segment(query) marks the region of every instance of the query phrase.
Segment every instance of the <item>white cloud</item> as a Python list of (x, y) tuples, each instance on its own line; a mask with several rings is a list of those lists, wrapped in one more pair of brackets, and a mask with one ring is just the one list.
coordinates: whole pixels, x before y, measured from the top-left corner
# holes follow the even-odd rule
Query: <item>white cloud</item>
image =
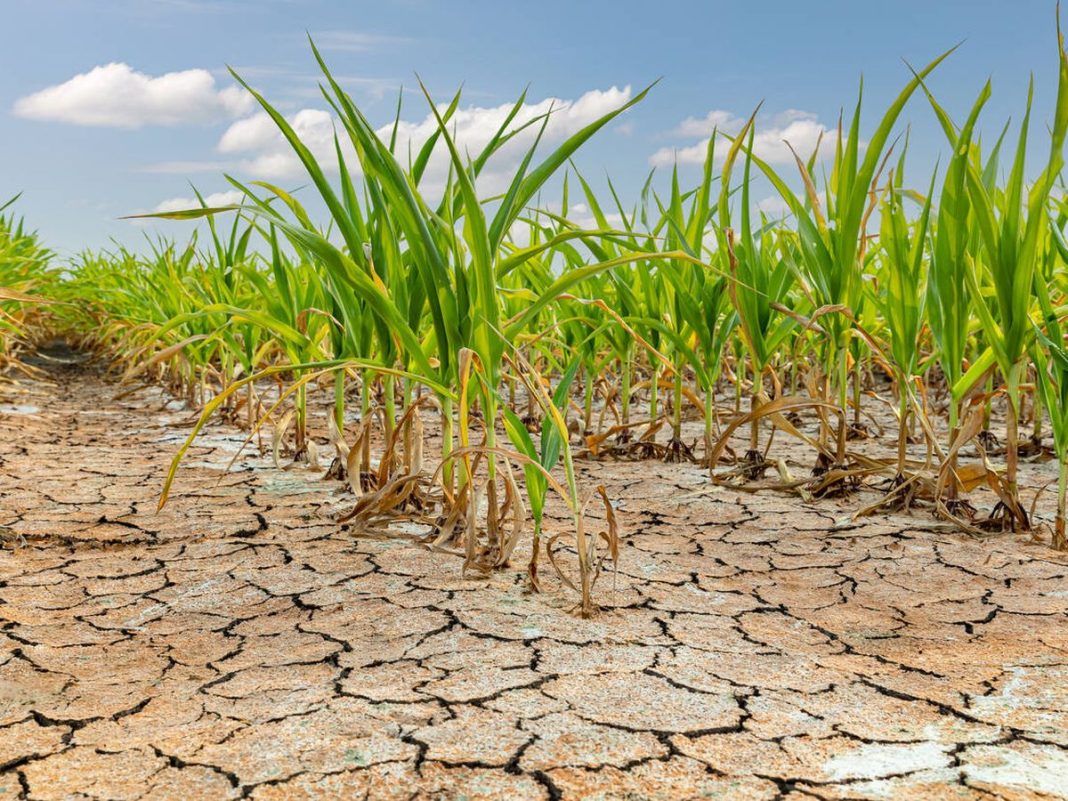
[(715, 129), (732, 133), (740, 129), (745, 120), (736, 116), (731, 112), (723, 110), (712, 110), (703, 118), (688, 117), (669, 133), (673, 136), (683, 138), (709, 137)]
[[(793, 164), (794, 158), (787, 143), (805, 160), (815, 149), (821, 137), (830, 133), (830, 129), (818, 120), (815, 114), (798, 110), (787, 110), (769, 118), (757, 120), (753, 144), (754, 154), (772, 164)], [(689, 146), (660, 148), (648, 159), (652, 166), (669, 166), (673, 164), (703, 164), (710, 135), (715, 129), (732, 136), (740, 131), (746, 120), (727, 111), (713, 110), (701, 119), (691, 117), (684, 120), (670, 134), (682, 138), (704, 137), (698, 142)], [(721, 148), (717, 142), (717, 154), (721, 159), (729, 146), (724, 139)]]
[[(572, 213), (568, 219), (580, 228), (593, 230), (601, 228), (595, 217), (591, 214)], [(617, 213), (606, 213), (605, 220), (610, 229), (622, 230), (624, 226), (624, 221), (622, 216)]]
[(203, 123), (244, 114), (251, 109), (254, 99), (238, 87), (217, 88), (215, 79), (208, 70), (196, 69), (168, 73), (155, 77), (136, 71), (124, 63), (110, 63), (75, 76), (64, 83), (49, 87), (15, 101), (14, 114), (24, 118), (64, 122), (78, 125), (137, 128), (147, 125), (173, 125)]
[[(162, 201), (153, 209), (153, 213), (162, 213), (200, 208), (200, 203), (196, 198), (176, 197)], [(239, 204), (244, 196), (242, 192), (235, 190), (231, 190), (204, 195), (204, 203), (210, 208)]]
[[(233, 123), (219, 141), (217, 151), (228, 156), (241, 158), (241, 169), (254, 177), (273, 179), (293, 178), (303, 175), (303, 167), (270, 118), (263, 112)], [(588, 91), (574, 101), (551, 98), (523, 105), (511, 123), (512, 130), (551, 111), (542, 143), (559, 142), (630, 99), (631, 87)], [(475, 155), (483, 149), (510, 113), (512, 103), (493, 107), (471, 106), (457, 109), (447, 125), (461, 154)], [(304, 143), (325, 168), (337, 169), (333, 140), (336, 121), (329, 112), (317, 109), (303, 109), (287, 118)], [(519, 162), (536, 137), (541, 124), (537, 122), (509, 141), (492, 158), (480, 177), (480, 189), (490, 193), (502, 190)], [(405, 163), (439, 127), (435, 116), (429, 112), (419, 121), (400, 120), (397, 130), (397, 156)], [(445, 146), (439, 143), (425, 173), (424, 182), (429, 187), (444, 185), (449, 169), (449, 157)], [(337, 125), (349, 168), (355, 172), (358, 166), (344, 129)], [(378, 129), (379, 136), (388, 141), (394, 124), (390, 123)]]
[[(241, 159), (237, 165), (242, 171), (254, 177), (276, 180), (295, 177), (303, 174), (303, 167), (298, 158), (273, 121), (264, 111), (233, 123), (224, 133), (217, 146), (218, 152)], [(286, 118), (296, 133), (324, 168), (336, 169), (336, 155), (334, 147), (335, 121), (330, 113), (317, 109), (303, 109)], [(344, 130), (340, 130), (339, 136), (345, 146), (344, 152), (351, 171), (359, 167)]]
[(326, 51), (366, 52), (392, 46), (411, 44), (412, 40), (406, 37), (356, 31), (332, 30), (312, 34), (312, 39), (319, 49)]
[[(510, 125), (514, 129), (551, 112), (542, 141), (546, 144), (561, 141), (607, 113), (627, 102), (631, 96), (631, 86), (620, 88), (614, 86), (606, 90), (590, 90), (574, 101), (549, 97), (536, 103), (525, 103)], [(461, 155), (469, 154), (473, 157), (485, 147), (511, 111), (513, 104), (508, 103), (493, 107), (459, 107), (447, 124)], [(480, 181), (484, 190), (491, 193), (505, 189), (514, 169), (536, 138), (542, 124), (538, 121), (513, 138), (497, 152), (481, 175)], [(439, 126), (435, 117), (428, 113), (419, 123), (402, 121), (398, 128), (398, 153), (415, 152)], [(428, 168), (427, 180), (444, 182), (449, 162), (445, 147), (439, 146)], [(390, 125), (381, 130), (381, 135), (388, 135)]]
[(784, 199), (779, 195), (773, 195), (761, 199), (756, 205), (757, 211), (767, 214), (770, 217), (781, 217), (790, 213), (790, 207)]

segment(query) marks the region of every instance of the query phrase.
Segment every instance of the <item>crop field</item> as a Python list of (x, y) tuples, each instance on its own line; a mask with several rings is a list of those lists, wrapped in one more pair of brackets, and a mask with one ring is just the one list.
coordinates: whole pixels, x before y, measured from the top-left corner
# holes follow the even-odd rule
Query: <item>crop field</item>
[[(464, 148), (453, 132), (465, 100), (418, 92), (437, 128), (418, 148), (402, 147), (400, 106), (393, 126), (374, 126), (311, 41), (323, 96), (336, 119), (334, 157), (326, 164), (277, 105), (232, 71), (303, 167), (303, 189), (227, 176), (240, 201), (153, 212), (181, 236), (57, 257), (12, 199), (0, 208), (0, 798), (741, 799), (1033, 799), (1068, 798), (1068, 198), (1064, 186), (1068, 59), (1059, 30), (1042, 44), (1058, 57), (1054, 106), (1039, 110), (1024, 93), (1015, 122), (981, 138), (989, 81), (963, 114), (951, 114), (928, 84), (952, 51), (903, 71), (899, 93), (877, 114), (858, 95), (816, 153), (795, 152), (789, 170), (758, 155), (759, 113), (709, 138), (696, 183), (676, 169), (632, 197), (587, 178), (573, 160), (658, 87), (647, 88), (558, 142), (541, 142), (555, 111), (529, 116), (521, 96), (479, 150)], [(944, 141), (934, 170), (910, 170), (909, 118), (935, 118)], [(479, 180), (497, 155), (523, 142), (517, 168), (493, 194)], [(757, 181), (775, 191), (783, 212), (762, 211), (752, 193)], [(445, 186), (423, 180), (432, 157), (449, 160)]]

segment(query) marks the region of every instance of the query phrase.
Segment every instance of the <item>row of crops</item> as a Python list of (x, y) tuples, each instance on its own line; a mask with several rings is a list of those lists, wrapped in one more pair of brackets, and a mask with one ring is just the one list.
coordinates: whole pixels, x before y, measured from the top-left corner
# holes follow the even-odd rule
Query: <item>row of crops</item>
[[(1061, 43), (1056, 105), (1049, 120), (1032, 121), (1029, 91), (1020, 124), (983, 143), (977, 134), (991, 87), (985, 85), (965, 118), (952, 119), (924, 83), (948, 53), (915, 73), (872, 129), (862, 128), (860, 101), (821, 153), (796, 153), (796, 171), (779, 171), (753, 154), (756, 114), (741, 130), (712, 135), (698, 183), (648, 181), (635, 202), (624, 200), (612, 184), (599, 195), (569, 161), (579, 148), (644, 96), (643, 92), (545, 154), (538, 144), (549, 115), (516, 125), (523, 97), (480, 152), (462, 152), (449, 132), (461, 96), (433, 108), (439, 130), (415, 152), (398, 152), (397, 135), (381, 136), (321, 61), (324, 94), (337, 119), (336, 165), (320, 163), (278, 110), (246, 84), (302, 162), (311, 181), (303, 192), (228, 179), (245, 196), (241, 204), (158, 215), (205, 222), (207, 234), (183, 247), (163, 241), (147, 255), (124, 251), (84, 254), (35, 294), (57, 301), (41, 313), (53, 329), (114, 360), (127, 381), (158, 380), (203, 411), (197, 431), (215, 414), (256, 433), (270, 423), (275, 446), (301, 461), (333, 460), (327, 475), (347, 481), (360, 497), (349, 518), (363, 524), (403, 513), (429, 523), (431, 546), (462, 552), (467, 569), (490, 570), (507, 562), (532, 522), (531, 585), (537, 587), (539, 553), (557, 566), (560, 547), (574, 551), (578, 572), (557, 571), (591, 612), (593, 582), (618, 545), (612, 506), (604, 491), (578, 486), (576, 458), (658, 459), (702, 464), (713, 482), (758, 482), (777, 467), (778, 442), (803, 443), (812, 453), (811, 477), (777, 485), (813, 497), (852, 492), (862, 481), (883, 493), (873, 508), (905, 508), (918, 500), (965, 531), (1039, 529), (1017, 483), (1020, 456), (1050, 435), (1060, 477), (1052, 544), (1065, 549), (1065, 493), (1068, 488), (1068, 350), (1063, 330), (1068, 282), (1068, 201), (1062, 191), (1063, 144), (1068, 127), (1068, 61)], [(4, 219), (0, 267), (0, 358), (10, 359), (32, 300), (33, 269), (45, 256), (9, 217)], [(911, 176), (901, 114), (911, 101), (916, 112), (933, 113), (946, 137), (945, 157), (931, 174)], [(880, 460), (855, 452), (851, 443), (864, 432), (865, 407), (885, 401), (891, 395), (898, 457)], [(539, 132), (504, 192), (481, 195), (478, 177), (497, 152), (531, 130)], [(542, 521), (550, 495), (567, 505), (571, 531), (542, 540)], [(751, 194), (757, 181), (772, 186), (789, 210), (780, 218), (757, 212)], [(448, 152), (451, 168), (445, 187), (422, 187), (434, 151)], [(966, 497), (978, 485), (994, 491), (996, 507), (979, 513)], [(331, 411), (318, 432), (308, 408), (326, 393)], [(596, 225), (580, 225), (566, 215), (577, 199), (590, 210)], [(308, 192), (330, 215), (326, 225), (313, 219)], [(688, 442), (683, 427), (699, 425), (703, 435)], [(591, 499), (601, 510), (590, 532)], [(1005, 430), (988, 432), (992, 416)]]
[(44, 302), (48, 293), (47, 288), (55, 283), (56, 276), (49, 268), (50, 254), (41, 243), (39, 239), (11, 209), (17, 201), (17, 196), (0, 204), (0, 382), (9, 373), (24, 371), (25, 367), (19, 357), (28, 342), (32, 340), (34, 331), (40, 327)]

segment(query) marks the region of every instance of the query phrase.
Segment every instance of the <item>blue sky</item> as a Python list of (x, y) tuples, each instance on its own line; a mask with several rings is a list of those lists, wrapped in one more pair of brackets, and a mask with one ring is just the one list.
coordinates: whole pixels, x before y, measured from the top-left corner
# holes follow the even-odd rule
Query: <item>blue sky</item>
[[(809, 2), (555, 1), (538, 2), (398, 0), (4, 0), (4, 69), (0, 70), (0, 197), (24, 191), (18, 209), (62, 254), (107, 244), (111, 237), (135, 245), (155, 229), (184, 239), (189, 227), (178, 222), (143, 228), (117, 218), (190, 197), (190, 181), (206, 194), (227, 191), (223, 171), (297, 188), (304, 182), (263, 121), (224, 71), (229, 63), (289, 115), (298, 115), (312, 139), (331, 130), (304, 31), (317, 38), (333, 71), (374, 123), (391, 121), (398, 87), (414, 88), (417, 72), (440, 102), (463, 84), (469, 143), (476, 143), (502, 104), (511, 103), (528, 84), (532, 112), (548, 99), (570, 102), (554, 134), (559, 138), (657, 78), (663, 78), (646, 100), (587, 144), (577, 163), (599, 186), (605, 170), (631, 200), (653, 165), (666, 177), (677, 152), (684, 175), (695, 177), (699, 168), (687, 161), (713, 124), (729, 128), (764, 100), (759, 126), (771, 157), (782, 159), (784, 135), (803, 152), (820, 130), (834, 126), (841, 107), (851, 108), (863, 72), (868, 127), (910, 76), (902, 58), (918, 66), (960, 41), (964, 42), (929, 83), (953, 116), (964, 115), (987, 76), (994, 81), (994, 95), (984, 114), (985, 130), (995, 132), (1010, 117), (1020, 119), (1029, 73), (1036, 75), (1036, 127), (1040, 132), (1049, 118), (1055, 86), (1054, 4), (1043, 0), (903, 0), (887, 3), (816, 0)], [(916, 96), (902, 119), (912, 124), (910, 163), (916, 180), (944, 150), (943, 139), (923, 98)], [(414, 142), (426, 127), (426, 101), (409, 90), (402, 115)], [(506, 153), (499, 168), (503, 176), (510, 166)]]

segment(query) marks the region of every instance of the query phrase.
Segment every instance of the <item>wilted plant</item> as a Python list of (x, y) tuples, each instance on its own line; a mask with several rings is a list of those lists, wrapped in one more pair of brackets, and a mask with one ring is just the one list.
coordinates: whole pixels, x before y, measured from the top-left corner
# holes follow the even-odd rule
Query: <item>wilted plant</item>
[[(592, 588), (604, 559), (616, 557), (615, 513), (602, 492), (608, 531), (589, 536), (574, 467), (578, 457), (698, 461), (685, 437), (705, 437), (704, 458), (715, 480), (759, 481), (775, 467), (783, 489), (810, 497), (880, 477), (890, 481), (888, 501), (927, 502), (971, 531), (964, 494), (979, 483), (997, 492), (996, 523), (1020, 530), (1030, 526), (1018, 489), (1019, 430), (1029, 391), (1037, 440), (1048, 416), (1061, 469), (1055, 543), (1063, 546), (1068, 432), (1065, 410), (1065, 203), (1054, 199), (1068, 124), (1068, 64), (1060, 44), (1058, 93), (1044, 169), (1030, 186), (1024, 178), (1031, 95), (1007, 177), (998, 173), (1004, 133), (985, 154), (975, 133), (989, 83), (959, 128), (923, 84), (947, 53), (916, 72), (868, 134), (861, 129), (861, 100), (837, 130), (826, 175), (818, 151), (795, 155), (800, 194), (756, 152), (756, 114), (734, 133), (713, 132), (694, 185), (679, 168), (658, 183), (651, 173), (629, 209), (610, 180), (603, 199), (569, 161), (591, 137), (644, 97), (644, 92), (543, 152), (555, 112), (527, 115), (524, 95), (504, 111), (499, 128), (472, 154), (453, 132), (461, 95), (439, 105), (422, 89), (434, 128), (425, 142), (401, 142), (400, 101), (393, 124), (375, 128), (314, 51), (339, 131), (328, 159), (317, 158), (276, 106), (247, 86), (305, 168), (314, 200), (266, 182), (228, 181), (245, 195), (241, 204), (154, 215), (207, 222), (208, 237), (181, 245), (160, 239), (143, 256), (128, 250), (82, 254), (62, 282), (47, 268), (48, 255), (14, 217), (0, 215), (0, 367), (8, 366), (40, 320), (39, 296), (72, 301), (49, 309), (47, 324), (113, 360), (127, 387), (158, 380), (201, 412), (193, 438), (215, 413), (246, 427), (250, 441), (265, 425), (274, 426), (274, 448), (314, 466), (317, 462), (316, 398), (328, 391), (326, 439), (337, 452), (326, 477), (347, 480), (358, 499), (347, 519), (363, 527), (382, 524), (399, 515), (427, 525), (424, 546), (463, 553), (466, 570), (488, 571), (507, 565), (525, 531), (526, 503), (534, 524), (529, 584), (537, 589), (541, 554), (593, 612)], [(922, 86), (952, 152), (928, 180), (910, 189), (903, 178), (907, 144), (893, 134), (910, 96)], [(884, 372), (893, 380), (896, 458), (874, 458), (846, 443), (863, 429)], [(958, 464), (1003, 396), (1006, 402), (1006, 471), (989, 466), (990, 442), (978, 441), (980, 464)], [(816, 454), (815, 477), (795, 480), (772, 446), (783, 430)], [(524, 140), (517, 165), (500, 194), (486, 196), (481, 179), (493, 158)], [(753, 183), (764, 176), (788, 208), (780, 220), (752, 208)], [(546, 509), (553, 493), (567, 506), (572, 530), (545, 536)], [(424, 417), (434, 410), (442, 433), (440, 455), (424, 454)], [(922, 467), (907, 459), (909, 436), (918, 426), (930, 447)], [(576, 177), (592, 223), (573, 220), (569, 194)], [(556, 561), (566, 541), (577, 551), (578, 577)], [(327, 225), (312, 221), (311, 203), (327, 207)], [(173, 464), (162, 495), (166, 499), (189, 437)], [(803, 413), (818, 416), (819, 434), (806, 432)], [(938, 414), (948, 417), (948, 441), (936, 431)], [(540, 197), (560, 189), (560, 208)]]
[(3, 213), (19, 199), (17, 195), (0, 205), (0, 381), (6, 370), (15, 367), (25, 370), (25, 366), (18, 359), (20, 349), (25, 345), (33, 315), (40, 315), (44, 306), (49, 303), (50, 286), (56, 278), (47, 268), (52, 255), (40, 243), (36, 234), (26, 229), (23, 222), (12, 213)]
[[(855, 326), (862, 299), (862, 273), (867, 244), (866, 227), (875, 205), (875, 185), (885, 166), (893, 127), (909, 99), (924, 78), (948, 56), (948, 51), (931, 62), (906, 85), (884, 114), (872, 135), (867, 138), (864, 155), (861, 159), (861, 101), (859, 97), (846, 133), (839, 124), (832, 171), (821, 203), (811, 165), (795, 157), (805, 186), (805, 201), (800, 200), (778, 174), (765, 162), (754, 155), (753, 160), (773, 184), (794, 215), (797, 226), (800, 248), (799, 271), (817, 303), (813, 316), (827, 332), (823, 345), (826, 375), (823, 392), (825, 402), (836, 396), (842, 411), (848, 407), (849, 355), (851, 344), (858, 333)], [(844, 465), (847, 434), (844, 419), (838, 430), (835, 458), (837, 468)]]
[(961, 379), (961, 385), (954, 393), (959, 396), (971, 389), (995, 363), (1004, 381), (1007, 399), (1005, 496), (999, 502), (998, 509), (1003, 515), (1004, 525), (1014, 529), (1028, 529), (1028, 515), (1020, 502), (1017, 480), (1020, 398), (1020, 386), (1027, 367), (1026, 361), (1033, 332), (1034, 279), (1048, 234), (1047, 202), (1064, 163), (1063, 150), (1068, 127), (1068, 58), (1058, 29), (1059, 75), (1056, 105), (1046, 165), (1028, 192), (1025, 188), (1025, 162), (1034, 83), (1029, 87), (1024, 118), (1020, 128), (1016, 153), (1004, 192), (985, 179), (974, 159), (969, 159), (965, 179), (969, 200), (982, 247), (977, 258), (969, 258), (964, 277), (974, 309), (980, 319), (987, 348)]
[(928, 234), (935, 179), (934, 174), (923, 200), (919, 218), (910, 226), (902, 206), (906, 195), (903, 185), (904, 152), (895, 171), (891, 174), (882, 210), (879, 242), (884, 255), (883, 286), (877, 303), (889, 335), (888, 349), (898, 396), (898, 438), (896, 471), (891, 482), (891, 498), (904, 491), (900, 500), (908, 506), (909, 498), (905, 469), (910, 415), (925, 413), (914, 395), (914, 383), (919, 371), (921, 354), (920, 347), (924, 318), (927, 275), (924, 255)]

